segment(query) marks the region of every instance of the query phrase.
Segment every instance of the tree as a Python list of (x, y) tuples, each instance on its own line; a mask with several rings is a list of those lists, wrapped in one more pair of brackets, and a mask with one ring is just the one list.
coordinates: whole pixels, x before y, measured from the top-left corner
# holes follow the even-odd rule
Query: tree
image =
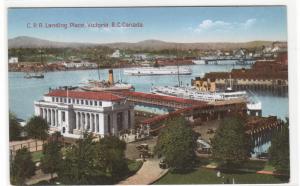
[(16, 116), (12, 113), (10, 111), (9, 116), (9, 140), (11, 141), (15, 140), (19, 140), (20, 138), (21, 133), (22, 129), (21, 125), (20, 124), (17, 120)]
[(47, 123), (47, 121), (42, 118), (38, 116), (33, 116), (29, 121), (26, 126), (26, 130), (29, 137), (36, 139), (44, 140), (47, 139), (48, 135), (48, 131), (49, 127)]
[(11, 170), (10, 168), (11, 174), (11, 183), (15, 185), (23, 185), (25, 181), (26, 178), (29, 178), (35, 174), (35, 165), (33, 161), (30, 153), (27, 148), (23, 148), (16, 151), (16, 154), (14, 158), (11, 163)]
[(97, 152), (98, 154), (98, 158), (102, 160), (103, 161), (99, 164), (104, 166), (105, 170), (111, 175), (112, 180), (117, 180), (127, 174), (129, 171), (126, 159), (125, 158), (126, 143), (118, 138), (114, 136), (108, 136), (101, 139), (98, 145), (99, 147)]
[(43, 152), (44, 156), (41, 159), (41, 168), (44, 173), (50, 173), (51, 177), (51, 180), (53, 177), (53, 173), (57, 172), (60, 166), (60, 164), (62, 160), (61, 148), (61, 144), (59, 141), (55, 140), (50, 140), (48, 143), (44, 144), (43, 148)]
[(275, 168), (277, 172), (282, 173), (289, 174), (290, 170), (290, 163), (289, 144), (289, 120), (287, 117), (286, 122), (283, 122), (283, 125), (280, 131), (276, 133), (272, 137), (271, 141), (271, 145), (269, 149), (270, 158), (269, 161)]
[(112, 184), (127, 173), (128, 169), (127, 163), (124, 152), (126, 148), (126, 143), (120, 140), (116, 137), (105, 137), (100, 139), (100, 141), (95, 141), (94, 137), (90, 134), (85, 133), (83, 139), (77, 140), (76, 144), (67, 149), (64, 160), (62, 162), (60, 168), (58, 172), (58, 176), (62, 183), (67, 184)]
[(66, 150), (65, 157), (61, 164), (58, 172), (58, 176), (62, 183), (67, 184), (94, 184), (95, 179), (97, 176), (101, 177), (101, 175), (105, 175), (101, 166), (100, 167), (97, 158), (96, 149), (96, 143), (92, 135), (85, 133), (83, 139), (79, 139), (76, 143)]
[(231, 117), (224, 120), (220, 125), (214, 137), (211, 142), (212, 146), (212, 157), (219, 162), (223, 166), (230, 168), (233, 166), (238, 166), (242, 164), (246, 160), (249, 158), (251, 149), (250, 142), (247, 137), (245, 131), (245, 120), (237, 116), (235, 117)]
[(173, 118), (165, 122), (166, 127), (159, 135), (157, 143), (155, 149), (155, 153), (159, 155), (164, 157), (167, 164), (172, 170), (181, 171), (191, 168), (196, 157), (195, 155), (197, 135), (188, 125), (187, 121), (182, 117), (177, 118)]

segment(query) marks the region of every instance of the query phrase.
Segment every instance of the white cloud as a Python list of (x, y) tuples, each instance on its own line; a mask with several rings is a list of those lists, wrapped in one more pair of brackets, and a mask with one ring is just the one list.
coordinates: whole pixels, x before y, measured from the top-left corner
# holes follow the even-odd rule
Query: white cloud
[(231, 23), (226, 22), (217, 20), (218, 21), (213, 21), (209, 19), (202, 21), (198, 26), (196, 29), (198, 31), (206, 30), (215, 29), (220, 29), (225, 28), (231, 26)]
[(251, 18), (253, 19), (248, 19), (246, 22), (242, 23), (241, 24), (242, 27), (246, 29), (251, 27), (256, 23), (256, 19)]
[(239, 29), (244, 28), (242, 29), (247, 29), (251, 27), (256, 23), (256, 19), (251, 18), (251, 19), (246, 20), (245, 22), (227, 22), (220, 20), (212, 21), (214, 20), (207, 19), (202, 21), (197, 27), (192, 30), (196, 32), (209, 31), (227, 31), (233, 29)]

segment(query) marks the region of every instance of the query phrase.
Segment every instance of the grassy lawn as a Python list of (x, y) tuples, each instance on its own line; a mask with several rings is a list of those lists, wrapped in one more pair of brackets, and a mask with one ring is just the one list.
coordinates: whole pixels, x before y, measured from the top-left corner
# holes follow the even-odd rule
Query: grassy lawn
[(270, 165), (271, 164), (266, 163), (263, 170), (268, 171), (275, 171), (275, 170), (274, 166)]
[(141, 167), (143, 163), (142, 161), (128, 160), (128, 167), (131, 174), (133, 174), (138, 171)]
[(211, 169), (200, 168), (195, 170), (188, 173), (181, 174), (179, 173), (170, 173), (170, 172), (165, 176), (156, 182), (155, 184), (219, 184), (226, 183), (228, 180), (231, 184), (234, 177), (235, 183), (240, 184), (255, 184), (261, 183), (259, 184), (268, 183), (287, 183), (289, 179), (285, 178), (281, 177), (281, 178), (270, 175), (266, 175), (251, 173), (236, 172), (234, 173), (222, 173), (220, 178), (217, 177), (216, 172), (215, 170)]
[(41, 160), (40, 159), (44, 156), (43, 155), (42, 151), (35, 151), (37, 152), (33, 152), (31, 153), (33, 162), (37, 162)]
[[(256, 174), (256, 171), (263, 170), (274, 171), (274, 167), (270, 165), (265, 161), (251, 160), (247, 160), (239, 169), (244, 171), (237, 171), (223, 170), (221, 178), (218, 178), (216, 174), (216, 170), (212, 169), (200, 168), (193, 170), (187, 173), (169, 173), (165, 176), (156, 182), (155, 184), (217, 184), (228, 183), (226, 182), (232, 183), (234, 177), (235, 183), (244, 184), (249, 184), (262, 183), (260, 184), (269, 183), (287, 183), (289, 179), (285, 177), (281, 177), (270, 175)], [(206, 165), (210, 165), (217, 166), (217, 163), (210, 159), (201, 159), (200, 166)]]

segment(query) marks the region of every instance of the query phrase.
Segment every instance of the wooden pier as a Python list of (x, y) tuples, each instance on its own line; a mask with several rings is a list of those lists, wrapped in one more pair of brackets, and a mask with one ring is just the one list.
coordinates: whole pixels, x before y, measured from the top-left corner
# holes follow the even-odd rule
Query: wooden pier
[(165, 127), (164, 125), (164, 121), (169, 120), (167, 119), (174, 118), (180, 116), (182, 116), (186, 118), (190, 121), (195, 124), (200, 123), (204, 121), (208, 121), (217, 119), (219, 120), (233, 114), (239, 113), (243, 115), (244, 114), (246, 114), (247, 110), (245, 102), (241, 100), (238, 100), (234, 101), (225, 101), (221, 103), (217, 103), (202, 105), (197, 105), (177, 110), (168, 114), (156, 116), (145, 120), (140, 123), (141, 126), (149, 126), (150, 128), (150, 132), (154, 134), (158, 132), (161, 129)]
[(249, 137), (251, 142), (252, 147), (257, 147), (270, 141), (273, 135), (278, 132), (282, 130), (283, 123), (282, 121), (277, 119), (277, 117), (273, 116), (269, 116), (271, 117), (249, 117), (247, 118), (246, 129), (246, 133)]

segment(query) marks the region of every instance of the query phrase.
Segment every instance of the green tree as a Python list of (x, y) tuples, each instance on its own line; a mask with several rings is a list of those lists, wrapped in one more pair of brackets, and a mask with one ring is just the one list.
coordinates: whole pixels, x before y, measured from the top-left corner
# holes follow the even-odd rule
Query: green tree
[(67, 148), (64, 160), (62, 161), (58, 174), (59, 179), (65, 184), (95, 184), (96, 178), (100, 178), (101, 176), (105, 174), (101, 165), (99, 165), (99, 160), (95, 158), (97, 157), (96, 148), (96, 143), (92, 135), (85, 133), (83, 139), (79, 139), (76, 143), (69, 148)]
[(28, 135), (28, 137), (36, 139), (44, 140), (47, 139), (48, 135), (48, 131), (49, 127), (46, 120), (41, 117), (37, 116), (32, 116), (26, 126), (26, 130)]
[(77, 140), (76, 144), (72, 145), (71, 147), (67, 148), (66, 152), (65, 157), (60, 165), (60, 168), (58, 172), (58, 176), (62, 183), (67, 184), (112, 184), (119, 180), (120, 178), (128, 173), (128, 168), (127, 163), (124, 152), (126, 148), (126, 143), (120, 140), (116, 137), (105, 137), (100, 139), (100, 141), (96, 141), (94, 137), (90, 134), (85, 133), (82, 139)]
[(117, 180), (127, 174), (129, 171), (127, 163), (125, 156), (126, 144), (124, 141), (119, 140), (119, 138), (112, 136), (110, 136), (102, 138), (98, 144), (98, 152), (97, 150), (99, 160), (101, 160), (101, 162), (99, 162), (99, 165), (103, 165), (107, 173), (111, 175), (111, 179), (114, 180), (112, 181)]
[(164, 157), (169, 167), (173, 170), (178, 171), (182, 171), (191, 168), (193, 165), (193, 163), (196, 159), (195, 153), (196, 147), (196, 141), (198, 136), (196, 134), (188, 125), (187, 121), (182, 117), (177, 118), (173, 118), (165, 122), (166, 128), (161, 131), (159, 135), (157, 143), (155, 149), (155, 153), (159, 155)]
[(235, 117), (231, 117), (224, 120), (220, 125), (214, 137), (211, 142), (212, 146), (212, 157), (219, 162), (223, 166), (230, 168), (241, 165), (243, 162), (249, 158), (251, 150), (249, 141), (245, 133), (245, 120), (237, 116)]
[(16, 116), (12, 113), (10, 111), (9, 116), (9, 140), (11, 141), (15, 140), (19, 140), (20, 139), (20, 135), (22, 130), (22, 128), (20, 124), (17, 120)]
[(32, 159), (31, 153), (29, 152), (27, 148), (23, 148), (16, 151), (16, 154), (11, 163), (10, 173), (11, 173), (10, 177), (11, 179), (11, 183), (15, 185), (23, 185), (25, 181), (26, 178), (29, 178), (35, 174), (35, 165)]
[(290, 162), (289, 143), (289, 120), (287, 117), (286, 122), (283, 122), (283, 125), (280, 131), (276, 133), (272, 136), (271, 145), (269, 149), (270, 158), (269, 161), (275, 168), (277, 172), (287, 174), (289, 174), (290, 170)]
[(44, 156), (41, 159), (41, 168), (44, 173), (50, 173), (51, 177), (52, 180), (53, 176), (53, 173), (57, 172), (60, 166), (60, 164), (62, 161), (61, 144), (59, 141), (55, 140), (49, 140), (48, 143), (44, 144), (43, 148), (43, 152)]

